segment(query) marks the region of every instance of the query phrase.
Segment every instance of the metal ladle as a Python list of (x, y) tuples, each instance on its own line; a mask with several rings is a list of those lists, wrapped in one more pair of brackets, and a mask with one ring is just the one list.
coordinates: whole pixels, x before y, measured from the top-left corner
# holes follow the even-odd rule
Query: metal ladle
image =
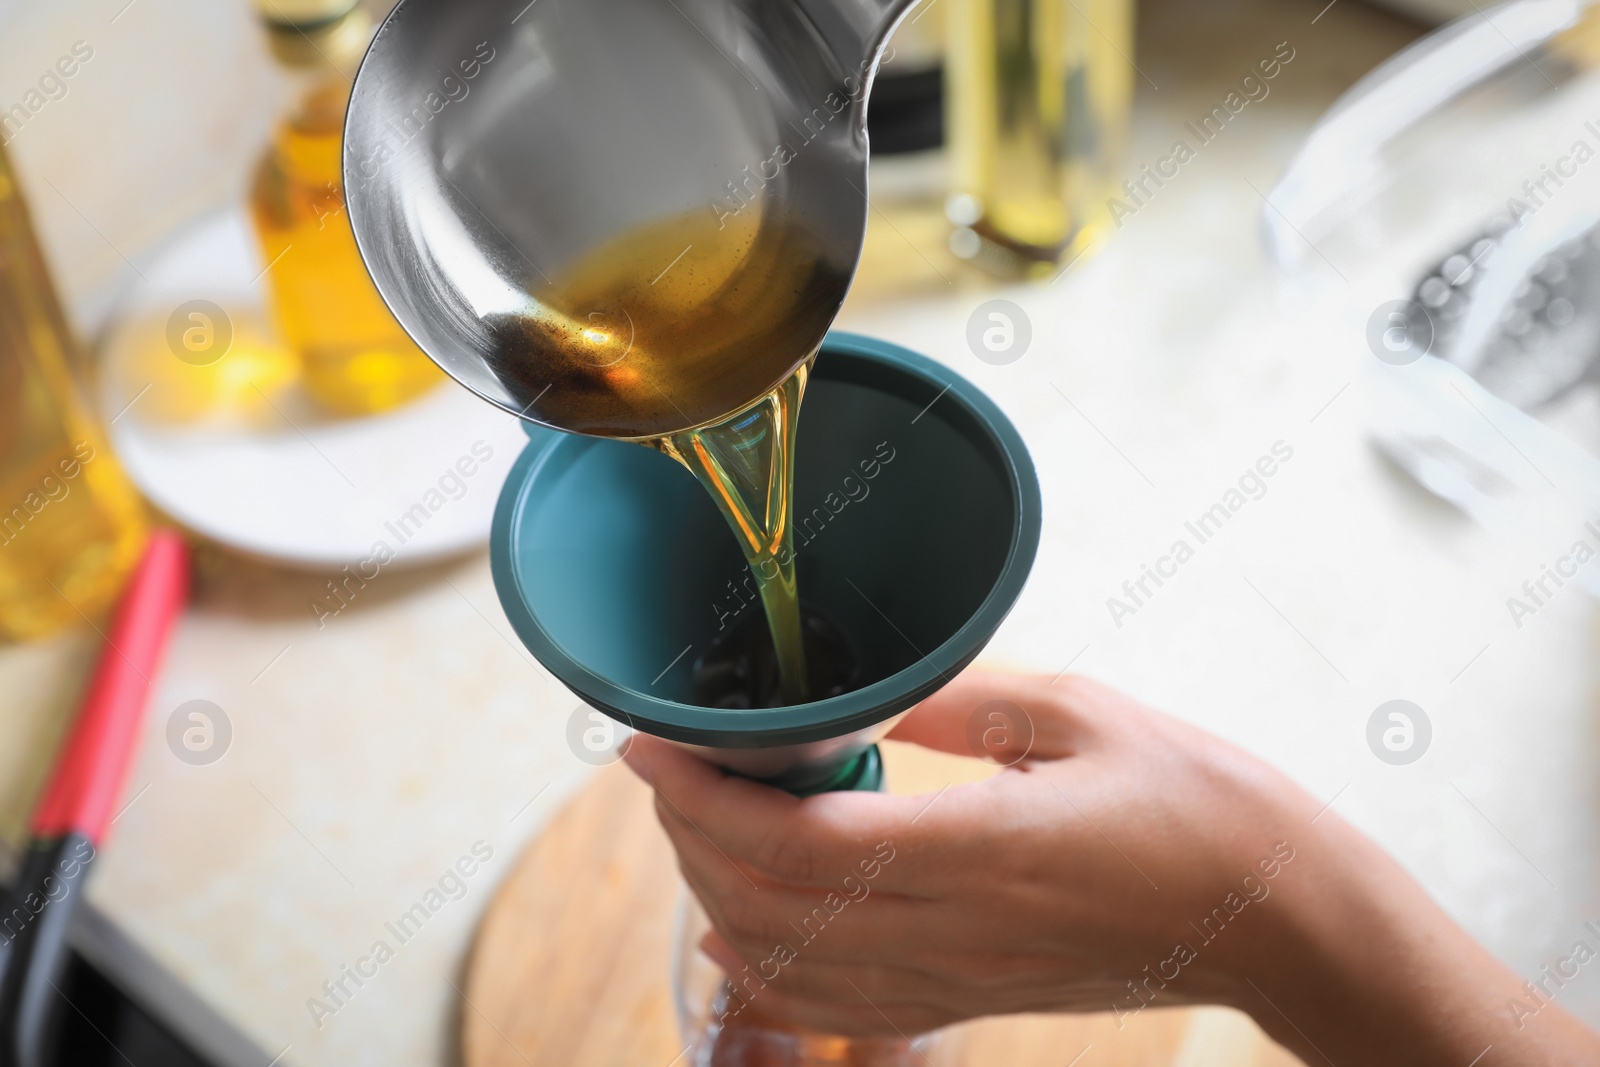
[(795, 343), (784, 350), (752, 351), (736, 382), (706, 382), (705, 396), (682, 404), (667, 433), (707, 424), (734, 412), (781, 382), (816, 348), (837, 312), (860, 255), (867, 213), (866, 98), (886, 40), (915, 0), (400, 0), (378, 31), (355, 80), (345, 134), (344, 171), (348, 214), (368, 269), (391, 311), (422, 349), (456, 380), (504, 410), (557, 429), (585, 430), (542, 401), (555, 378), (504, 352), (491, 326), (496, 319), (539, 313), (541, 290), (568, 265), (638, 227), (698, 210), (718, 220), (743, 210), (760, 211), (760, 226), (785, 224), (806, 234), (808, 253), (841, 282), (802, 318), (784, 325)]

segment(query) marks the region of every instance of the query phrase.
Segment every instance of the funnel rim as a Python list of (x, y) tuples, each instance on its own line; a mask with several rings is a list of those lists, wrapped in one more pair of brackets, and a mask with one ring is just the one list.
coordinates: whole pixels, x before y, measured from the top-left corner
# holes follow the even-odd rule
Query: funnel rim
[(986, 436), (1005, 470), (1007, 492), (1017, 516), (999, 574), (979, 605), (948, 638), (901, 670), (861, 688), (822, 700), (759, 711), (710, 708), (663, 699), (623, 686), (592, 671), (569, 654), (530, 611), (513, 549), (530, 487), (555, 444), (574, 435), (527, 426), (532, 439), (511, 470), (496, 509), (491, 538), (491, 568), (500, 599), (515, 632), (543, 667), (587, 704), (631, 728), (687, 744), (725, 748), (767, 748), (824, 740), (866, 728), (902, 713), (939, 689), (974, 660), (1014, 605), (1031, 571), (1042, 532), (1042, 501), (1034, 465), (1019, 432), (995, 402), (965, 378), (940, 363), (902, 347), (862, 335), (833, 331), (824, 340), (819, 355), (842, 355), (907, 371), (924, 382), (933, 404), (949, 397), (962, 404)]

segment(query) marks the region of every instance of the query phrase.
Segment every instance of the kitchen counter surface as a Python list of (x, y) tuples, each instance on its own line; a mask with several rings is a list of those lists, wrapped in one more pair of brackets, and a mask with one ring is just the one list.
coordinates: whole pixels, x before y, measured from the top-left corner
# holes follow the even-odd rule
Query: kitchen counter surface
[[(884, 201), (874, 218), (867, 269), (839, 324), (918, 349), (975, 380), (1017, 421), (1037, 462), (1047, 508), (1039, 559), (1027, 590), (989, 650), (988, 660), (1052, 674), (1069, 668), (1098, 676), (1261, 754), (1389, 848), (1452, 914), (1525, 976), (1565, 954), (1600, 910), (1596, 875), (1595, 605), (1574, 590), (1516, 628), (1504, 602), (1543, 561), (1503, 545), (1415, 488), (1365, 443), (1359, 373), (1366, 316), (1382, 296), (1332, 279), (1288, 287), (1270, 274), (1257, 239), (1261, 197), (1316, 116), (1357, 76), (1415, 35), (1415, 28), (1356, 3), (1234, 0), (1223, 4), (1155, 2), (1141, 12), (1141, 82), (1128, 170), (1165, 153), (1186, 119), (1209, 110), (1253, 63), (1287, 40), (1297, 55), (1271, 89), (1086, 260), (1051, 285), (1004, 286), (975, 279), (939, 249), (940, 226), (915, 204)], [(308, 605), (329, 575), (292, 573), (202, 547), (194, 603), (179, 627), (113, 833), (89, 891), (98, 908), (281, 1064), (418, 1066), (454, 1060), (457, 980), (476, 920), (517, 853), (593, 771), (568, 751), (564, 731), (577, 701), (529, 659), (498, 609), (484, 554), (382, 577), (321, 628)], [(0, 650), (11, 728), (0, 734), (0, 831), (14, 841), (92, 654), (92, 635)], [(1107, 606), (1244, 472), (1273, 451), (1293, 453), (1231, 521), (1131, 615)], [(473, 876), (448, 883), (426, 925), (331, 1015), (307, 1006), (465, 855), (476, 858)], [(1020, 304), (1032, 322), (1032, 348), (1008, 367), (980, 363), (963, 340), (972, 310), (996, 295)], [(1408, 767), (1383, 764), (1365, 744), (1367, 717), (1394, 697), (1417, 702), (1434, 725), (1431, 751)], [(166, 742), (168, 716), (194, 698), (215, 702), (233, 725), (226, 756), (205, 767), (179, 761)], [(1586, 976), (1562, 990), (1561, 1002), (1600, 1025), (1600, 985)]]

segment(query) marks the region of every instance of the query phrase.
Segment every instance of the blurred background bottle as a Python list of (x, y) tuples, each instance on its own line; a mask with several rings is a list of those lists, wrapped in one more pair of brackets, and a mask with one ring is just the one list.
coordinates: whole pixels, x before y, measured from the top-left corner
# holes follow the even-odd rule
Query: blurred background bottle
[(274, 58), (302, 84), (297, 104), (281, 124), (256, 173), (250, 200), (280, 330), (302, 361), (304, 387), (318, 401), (339, 414), (360, 415), (390, 410), (443, 382), (444, 374), (417, 348), (389, 312), (364, 269), (345, 211), (342, 178), (342, 134), (353, 73), (371, 35), (371, 19), (351, 0), (257, 0)]
[(869, 181), (871, 205), (861, 257), (848, 302), (857, 305), (945, 289), (951, 271), (944, 206), (949, 186), (945, 147), (945, 17), (949, 0), (921, 0), (895, 29), (873, 83), (867, 117), (870, 148)]
[(1001, 273), (1052, 272), (1056, 263), (1073, 259), (1093, 243), (1109, 221), (1106, 204), (1125, 143), (1133, 79), (1134, 0), (951, 0), (948, 31), (946, 132), (951, 154), (952, 192), (945, 209), (952, 225), (951, 252)]
[(94, 619), (112, 604), (143, 549), (147, 528), (141, 500), (110, 452), (68, 368), (82, 363), (39, 247), (16, 177), (4, 150), (0, 148), (0, 640), (38, 638), (84, 617)]
[(944, 142), (944, 116), (945, 9), (935, 0), (920, 0), (894, 31), (873, 83), (867, 120), (873, 156), (919, 153), (940, 148)]

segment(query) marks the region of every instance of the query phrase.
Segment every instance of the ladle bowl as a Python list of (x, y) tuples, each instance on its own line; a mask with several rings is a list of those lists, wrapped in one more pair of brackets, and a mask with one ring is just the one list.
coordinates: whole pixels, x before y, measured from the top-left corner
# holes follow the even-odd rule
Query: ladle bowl
[(699, 211), (720, 224), (732, 214), (758, 213), (760, 224), (807, 235), (807, 255), (839, 285), (815, 305), (796, 310), (783, 356), (750, 355), (761, 367), (733, 406), (709, 383), (702, 408), (684, 402), (680, 430), (716, 421), (779, 383), (822, 341), (859, 259), (867, 213), (866, 99), (886, 39), (913, 0), (400, 0), (380, 27), (355, 80), (345, 132), (344, 179), (350, 224), (377, 288), (401, 324), (427, 354), (457, 380), (501, 408), (556, 429), (585, 430), (540, 401), (553, 379), (501, 352), (490, 323), (538, 313), (541, 289), (587, 255), (646, 225)]

